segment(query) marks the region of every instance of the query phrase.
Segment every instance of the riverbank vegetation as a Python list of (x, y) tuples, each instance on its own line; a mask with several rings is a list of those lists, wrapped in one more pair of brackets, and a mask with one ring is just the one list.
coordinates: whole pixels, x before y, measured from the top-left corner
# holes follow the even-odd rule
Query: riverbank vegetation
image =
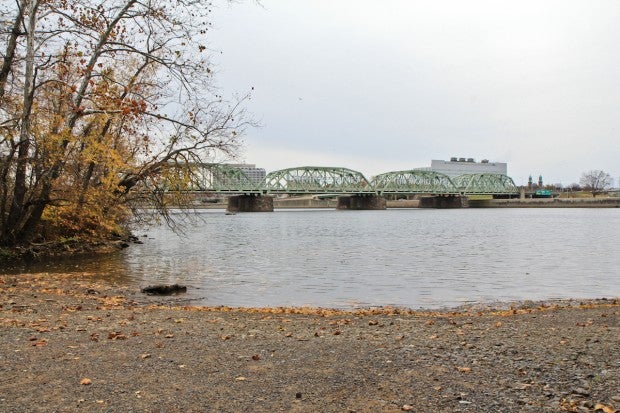
[[(129, 222), (136, 216), (136, 202), (146, 202), (157, 207), (158, 216), (168, 218), (161, 188), (179, 188), (198, 178), (190, 165), (233, 158), (246, 123), (241, 105), (248, 95), (227, 102), (214, 87), (206, 40), (210, 27), (210, 3), (196, 0), (154, 0), (143, 2), (132, 0), (20, 0), (0, 5), (0, 49), (2, 57), (0, 71), (0, 245), (5, 251), (44, 245), (67, 245), (69, 239), (90, 244), (126, 237)], [(184, 205), (181, 197), (173, 204)]]

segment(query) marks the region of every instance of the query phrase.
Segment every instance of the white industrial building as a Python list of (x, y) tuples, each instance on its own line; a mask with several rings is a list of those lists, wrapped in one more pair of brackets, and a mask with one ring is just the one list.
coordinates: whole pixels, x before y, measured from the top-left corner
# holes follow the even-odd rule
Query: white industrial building
[(266, 170), (263, 168), (257, 168), (255, 164), (227, 164), (226, 166), (235, 168), (239, 169), (248, 177), (251, 182), (257, 183), (261, 183), (265, 179), (266, 175)]
[(467, 174), (474, 174), (485, 173), (502, 174), (507, 175), (507, 163), (499, 162), (492, 162), (486, 159), (479, 162), (477, 162), (472, 158), (462, 158), (452, 157), (449, 161), (441, 160), (431, 160), (431, 167), (427, 169), (435, 172), (442, 173), (451, 177)]

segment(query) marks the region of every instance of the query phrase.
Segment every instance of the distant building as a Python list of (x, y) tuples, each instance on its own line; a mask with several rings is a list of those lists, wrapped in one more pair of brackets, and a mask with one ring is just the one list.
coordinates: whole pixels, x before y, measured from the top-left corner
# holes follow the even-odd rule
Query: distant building
[(491, 162), (485, 158), (481, 162), (477, 162), (472, 158), (462, 158), (452, 157), (449, 161), (441, 160), (432, 160), (430, 170), (435, 172), (442, 173), (451, 177), (467, 174), (485, 173), (502, 174), (507, 174), (507, 163), (497, 162)]
[(266, 170), (263, 168), (257, 168), (255, 164), (226, 164), (226, 166), (236, 168), (241, 170), (248, 178), (248, 179), (254, 183), (260, 183), (265, 179), (266, 175)]

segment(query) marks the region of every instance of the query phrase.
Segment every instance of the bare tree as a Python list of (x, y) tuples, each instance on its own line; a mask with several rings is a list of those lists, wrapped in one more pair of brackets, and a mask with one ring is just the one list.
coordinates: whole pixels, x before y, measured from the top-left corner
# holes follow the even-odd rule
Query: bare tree
[(611, 175), (601, 170), (591, 170), (583, 173), (580, 179), (580, 185), (586, 190), (590, 191), (594, 197), (608, 189), (610, 189), (612, 185), (612, 180)]
[(141, 197), (150, 196), (165, 216), (166, 206), (155, 189), (169, 180), (186, 183), (196, 176), (191, 165), (233, 157), (239, 145), (239, 139), (247, 125), (241, 104), (244, 98), (226, 102), (213, 86), (206, 44), (211, 3), (201, 0), (15, 0), (14, 4), (0, 5), (0, 50), (3, 54), (0, 74), (0, 245), (13, 245), (28, 242), (51, 225), (70, 233), (90, 232), (92, 236), (117, 232), (130, 214), (129, 202), (139, 193)]

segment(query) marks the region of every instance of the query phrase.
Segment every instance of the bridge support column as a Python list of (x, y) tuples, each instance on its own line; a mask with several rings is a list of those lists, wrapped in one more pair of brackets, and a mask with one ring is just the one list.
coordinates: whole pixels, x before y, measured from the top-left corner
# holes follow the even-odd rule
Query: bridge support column
[(424, 208), (435, 208), (439, 209), (458, 208), (463, 208), (463, 198), (459, 196), (453, 195), (448, 195), (446, 196), (441, 196), (421, 197), (420, 200), (419, 207)]
[(273, 204), (273, 197), (269, 196), (255, 195), (239, 195), (235, 196), (229, 196), (228, 201), (227, 212), (273, 212), (274, 209)]
[(386, 199), (380, 196), (374, 195), (354, 195), (352, 196), (344, 196), (338, 197), (337, 209), (342, 210), (381, 210), (386, 209), (387, 205)]

